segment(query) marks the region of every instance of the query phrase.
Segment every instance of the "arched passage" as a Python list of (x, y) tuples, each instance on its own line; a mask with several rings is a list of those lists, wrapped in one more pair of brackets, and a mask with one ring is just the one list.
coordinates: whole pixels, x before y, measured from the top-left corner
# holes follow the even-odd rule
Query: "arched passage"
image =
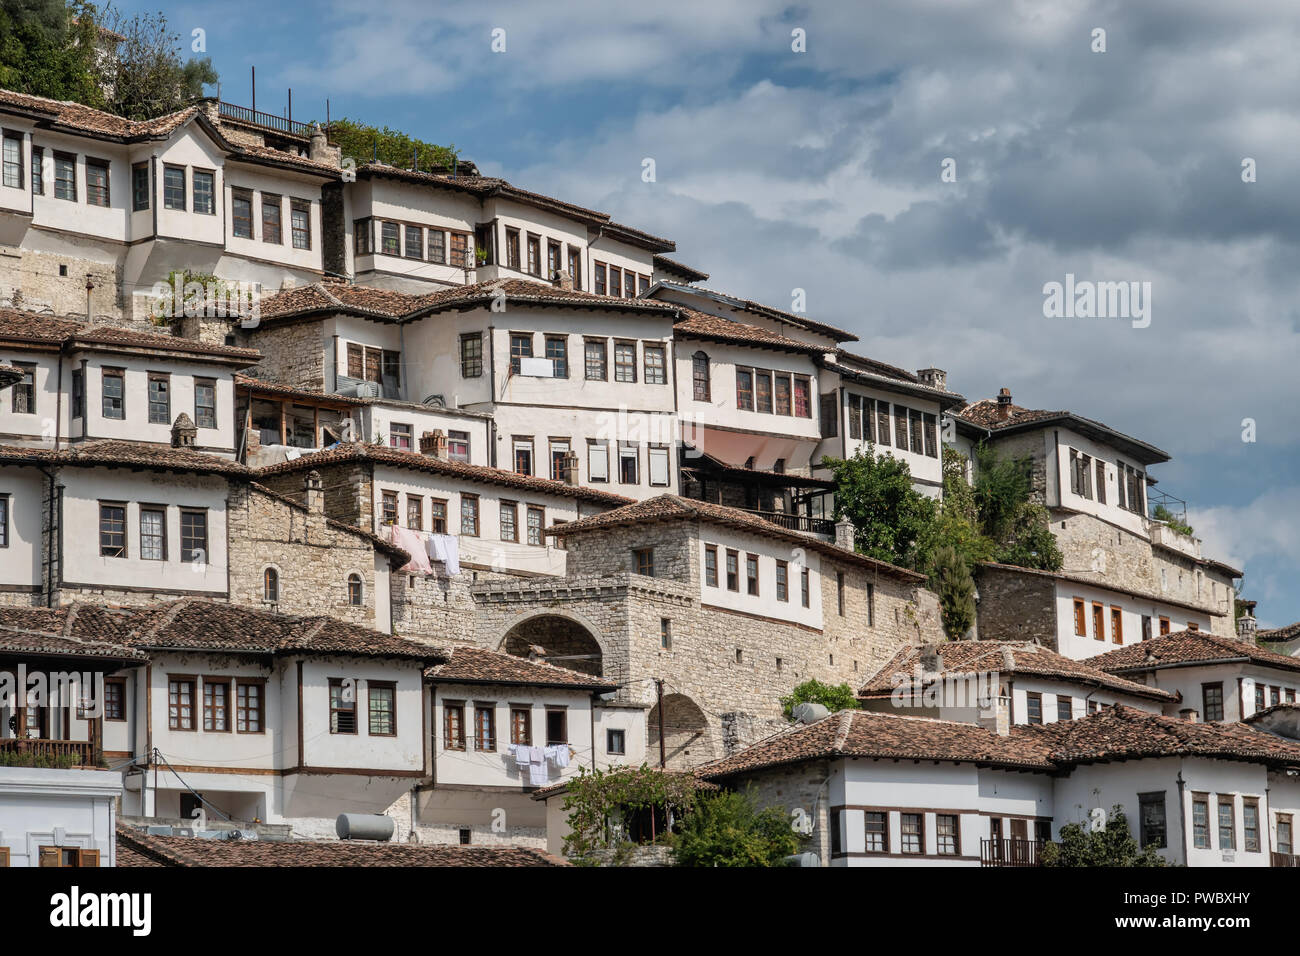
[[(668, 694), (663, 698), (664, 750), (666, 767), (679, 769), (696, 766), (720, 756), (706, 714), (691, 698), (680, 694)], [(660, 750), (660, 706), (657, 702), (650, 710), (647, 720), (648, 742), (647, 762), (657, 766)]]
[(540, 647), (544, 652), (544, 661), (594, 676), (603, 676), (603, 656), (601, 646), (588, 628), (573, 618), (556, 614), (540, 614), (514, 625), (501, 641), (500, 650), (513, 656), (529, 657), (533, 647)]

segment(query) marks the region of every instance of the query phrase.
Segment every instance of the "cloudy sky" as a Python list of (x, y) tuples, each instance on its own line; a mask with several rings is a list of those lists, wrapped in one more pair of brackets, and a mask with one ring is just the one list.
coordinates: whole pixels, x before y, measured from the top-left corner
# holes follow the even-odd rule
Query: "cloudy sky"
[[(186, 37), (201, 27), (228, 101), (249, 103), (249, 66), (257, 66), (259, 109), (282, 113), (291, 86), (295, 119), (345, 115), (456, 147), (488, 174), (608, 212), (616, 219), (676, 240), (679, 259), (712, 274), (709, 286), (789, 308), (793, 289), (805, 289), (809, 315), (855, 331), (865, 354), (913, 369), (933, 365), (949, 369), (949, 386), (975, 399), (1009, 386), (1018, 405), (1076, 411), (1150, 441), (1174, 456), (1155, 471), (1161, 489), (1183, 499), (1208, 553), (1247, 568), (1245, 591), (1270, 626), (1300, 620), (1300, 474), (1297, 289), (1300, 237), (1299, 7), (1281, 1), (1153, 0), (1142, 2), (899, 0), (790, 6), (768, 0), (518, 3), (262, 3), (164, 3), (171, 25)], [(1094, 281), (1151, 282), (1151, 322), (1143, 329), (1124, 319), (1044, 318), (1043, 285), (1069, 274)], [(655, 160), (656, 182), (642, 182), (645, 158)], [(955, 161), (956, 182), (940, 178), (945, 158)], [(491, 51), (497, 29), (504, 30), (505, 52)], [(1245, 419), (1253, 420), (1255, 441), (1242, 441)], [(1253, 160), (1255, 182), (1242, 181), (1246, 159)], [(803, 53), (792, 49), (796, 29), (806, 38)]]

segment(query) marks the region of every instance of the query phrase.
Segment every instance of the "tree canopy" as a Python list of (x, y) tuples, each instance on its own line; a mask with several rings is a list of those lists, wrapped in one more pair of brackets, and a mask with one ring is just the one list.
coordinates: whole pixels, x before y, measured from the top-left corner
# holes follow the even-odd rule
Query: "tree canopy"
[(1162, 867), (1168, 864), (1152, 844), (1141, 850), (1132, 835), (1122, 807), (1117, 804), (1112, 808), (1104, 828), (1094, 831), (1076, 823), (1061, 826), (1059, 842), (1046, 844), (1040, 855), (1042, 865), (1053, 867)]
[(674, 865), (686, 867), (776, 867), (798, 849), (798, 838), (782, 811), (776, 808), (759, 809), (750, 793), (723, 792), (703, 795), (684, 817), (674, 845)]
[(795, 706), (801, 703), (815, 703), (823, 705), (832, 713), (847, 709), (858, 709), (859, 705), (855, 691), (847, 683), (834, 686), (825, 684), (814, 678), (797, 685), (789, 694), (778, 699), (785, 715), (789, 719)]

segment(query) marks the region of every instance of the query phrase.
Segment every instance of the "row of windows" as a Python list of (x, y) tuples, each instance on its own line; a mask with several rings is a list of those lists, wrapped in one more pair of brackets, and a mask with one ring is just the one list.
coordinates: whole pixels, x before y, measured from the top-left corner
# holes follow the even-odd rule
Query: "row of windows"
[[(101, 373), (101, 412), (103, 419), (124, 420), (126, 416), (126, 388), (127, 370), (120, 368), (102, 368)], [(164, 372), (147, 372), (148, 420), (151, 424), (171, 424), (171, 375)], [(194, 421), (197, 427), (215, 429), (217, 422), (215, 379), (195, 378), (194, 383)], [(37, 414), (35, 379), (36, 364), (31, 363), (14, 363), (23, 371), (23, 378), (11, 388), (12, 411), (16, 414)], [(71, 418), (76, 419), (86, 417), (85, 374), (79, 367), (71, 372)]]
[[(109, 160), (87, 156), (84, 161), (84, 195), (86, 204), (103, 207), (110, 207)], [(78, 201), (77, 155), (60, 151), (52, 151), (53, 191), (54, 198), (74, 202)], [(2, 183), (5, 187), (24, 188), (23, 153), (23, 139), (21, 135), (5, 133), (3, 139)], [(33, 146), (31, 162), (31, 190), (36, 195), (45, 195), (45, 148)]]
[[(357, 711), (358, 697), (357, 689), (359, 682), (350, 678), (330, 678), (329, 683), (329, 717), (331, 734), (354, 735), (358, 733), (359, 720)], [(367, 728), (370, 736), (395, 736), (397, 732), (396, 683), (368, 680), (367, 685)]]
[[(1042, 725), (1045, 721), (1044, 712), (1043, 694), (1039, 692), (1026, 692), (1026, 724)], [(1073, 698), (1068, 695), (1055, 694), (1056, 720), (1061, 721), (1068, 721), (1074, 719)], [(1102, 707), (1101, 702), (1086, 697), (1086, 714), (1098, 713)]]
[[(273, 567), (266, 567), (263, 573), (263, 601), (270, 603), (278, 603), (281, 598), (280, 571)], [(347, 578), (348, 603), (352, 606), (361, 606), (364, 602), (363, 582), (360, 574), (352, 573)]]
[[(1214, 797), (1210, 793), (1192, 792), (1192, 815), (1193, 847), (1197, 849), (1211, 849), (1212, 843), (1211, 805), (1214, 807), (1218, 849), (1228, 851), (1237, 850), (1236, 808), (1237, 796), (1229, 794), (1220, 794)], [(1261, 822), (1258, 797), (1241, 797), (1241, 806), (1243, 851), (1248, 852), (1261, 852), (1263, 844), (1260, 828)], [(1143, 845), (1146, 846), (1145, 825), (1148, 804), (1152, 807), (1151, 815), (1157, 819), (1160, 842), (1156, 845), (1164, 847), (1164, 793), (1139, 795), (1143, 803)], [(1291, 841), (1290, 816), (1279, 814), (1278, 851), (1289, 853)], [(1287, 850), (1281, 849), (1284, 838)], [(1285, 818), (1285, 832), (1281, 829)]]
[[(468, 463), (470, 459), (470, 433), (465, 431), (451, 430), (447, 432), (447, 456), (450, 460)], [(389, 422), (389, 447), (401, 450), (415, 450), (413, 426), (409, 423)]]
[[(1069, 464), (1071, 491), (1074, 495), (1096, 501), (1101, 504), (1106, 504), (1106, 468), (1103, 459), (1095, 459), (1071, 447), (1069, 453)], [(1146, 514), (1146, 478), (1144, 473), (1120, 461), (1116, 463), (1118, 478), (1117, 484), (1119, 499), (1117, 503), (1121, 508), (1142, 515)]]
[[(510, 332), (511, 371), (516, 374), (537, 375), (540, 369), (546, 377), (569, 378), (570, 372), (567, 335), (544, 335), (544, 353), (535, 357), (533, 332)], [(588, 381), (610, 381), (610, 342), (603, 338), (585, 338), (583, 347), (584, 379)], [(645, 384), (658, 385), (667, 384), (667, 346), (659, 343), (643, 343), (641, 347), (641, 379)], [(621, 383), (638, 383), (637, 341), (613, 340), (613, 381)], [(463, 377), (477, 377), (482, 375), (482, 341), (479, 332), (461, 336), (461, 365)], [(539, 358), (549, 363), (543, 370), (533, 358)]]
[[(910, 855), (922, 855), (927, 853), (926, 820), (927, 814), (923, 811), (893, 811), (881, 809), (864, 811), (864, 852), (874, 854), (900, 853)], [(960, 815), (949, 813), (934, 813), (935, 851), (939, 856), (961, 856), (961, 838)], [(840, 854), (844, 845), (842, 815), (836, 812), (832, 830), (832, 854)], [(891, 845), (890, 815), (897, 817), (898, 846), (895, 850)]]
[[(612, 463), (610, 443), (606, 440), (588, 439), (588, 483), (609, 483), (615, 479), (610, 470), (613, 464), (617, 467), (616, 475), (618, 483), (625, 485), (639, 485), (641, 481), (641, 469), (640, 444), (619, 441), (613, 451), (617, 458)], [(652, 487), (667, 487), (671, 484), (670, 461), (670, 449), (663, 446), (648, 446), (646, 458), (648, 465), (648, 484)]]
[[(173, 731), (197, 731), (201, 705), (202, 730), (206, 732), (264, 734), (265, 679), (212, 676), (168, 675), (168, 726)], [(197, 695), (201, 687), (201, 702)]]
[[(719, 559), (720, 549), (714, 545), (705, 545), (704, 584), (708, 587), (719, 587), (724, 576), (727, 591), (739, 593), (741, 576), (741, 552), (735, 549), (723, 549), (724, 571), (720, 578)], [(774, 586), (776, 600), (782, 602), (790, 601), (790, 562), (778, 558), (775, 562)], [(745, 592), (751, 596), (760, 596), (759, 555), (751, 553), (744, 553)], [(800, 603), (805, 608), (810, 607), (810, 570), (806, 567), (800, 568), (796, 565), (799, 579)]]
[(471, 263), (473, 243), (469, 233), (384, 220), (358, 219), (354, 224), (354, 249), (357, 256), (374, 254), (377, 250), (381, 255), (412, 259), (462, 268), (467, 268)]
[[(893, 410), (892, 446), (900, 450), (938, 458), (938, 437), (937, 416), (894, 403)], [(864, 439), (882, 447), (891, 447), (891, 420), (890, 403), (850, 393), (848, 397), (848, 437), (853, 440)]]
[[(139, 505), (139, 557), (144, 560), (167, 561), (169, 555), (166, 505)], [(124, 558), (129, 557), (126, 526), (127, 503), (99, 502), (99, 552), (101, 557)], [(206, 509), (180, 508), (180, 560), (184, 562), (207, 563), (209, 559), (208, 544), (208, 517)]]
[[(1092, 637), (1099, 641), (1106, 641), (1108, 634), (1105, 624), (1106, 618), (1106, 608), (1103, 603), (1094, 601), (1091, 606)], [(1076, 636), (1085, 637), (1089, 636), (1087, 603), (1084, 598), (1074, 597), (1073, 602), (1074, 632)], [(1123, 612), (1121, 606), (1111, 605), (1109, 611), (1110, 628), (1109, 637), (1113, 644), (1123, 644)], [(1150, 615), (1141, 615), (1142, 640), (1150, 639), (1152, 620)], [(1159, 635), (1171, 633), (1171, 619), (1165, 616), (1159, 616)], [(1200, 628), (1193, 622), (1186, 625), (1188, 630), (1195, 631)]]
[[(737, 366), (736, 371), (736, 400), (738, 409), (764, 413), (805, 418), (812, 418), (811, 391), (811, 379), (806, 375)], [(697, 353), (696, 363), (703, 353)]]
[[(283, 244), (283, 233), (282, 226), (284, 197), (266, 192), (260, 192), (261, 242), (279, 245)], [(254, 239), (254, 191), (235, 187), (232, 191), (232, 234), (234, 238)], [(289, 202), (290, 241), (294, 249), (311, 250), (311, 202), (293, 198)], [(198, 183), (196, 178), (195, 187), (195, 205), (199, 204)]]
[[(444, 749), (454, 751), (467, 751), (465, 718), (467, 708), (472, 707), (473, 719), (473, 749), (482, 752), (495, 752), (498, 746), (496, 702), (472, 702), (448, 700), (443, 703), (443, 727)], [(524, 704), (510, 704), (509, 709), (509, 744), (530, 746), (533, 742), (532, 706)], [(560, 745), (568, 743), (567, 722), (567, 709), (560, 706), (547, 706), (545, 717), (545, 745)], [(625, 743), (622, 731), (617, 731), (618, 740), (607, 737), (607, 742), (619, 744), (620, 749), (610, 753), (622, 753)]]
[[(535, 546), (544, 546), (545, 507), (536, 505), (523, 505), (523, 542)], [(521, 540), (520, 517), (521, 504), (514, 501), (500, 501), (499, 506), (499, 534), (502, 541), (517, 542)], [(480, 498), (462, 493), (460, 515), (460, 534), (477, 537), (479, 533)], [(448, 534), (448, 499), (432, 497), (428, 499), (428, 531), (437, 534)], [(405, 527), (411, 530), (425, 530), (425, 496), (409, 494), (405, 495)], [(398, 493), (394, 491), (381, 491), (381, 509), (383, 525), (393, 525), (398, 523)]]
[(648, 291), (650, 284), (650, 277), (598, 261), (593, 261), (593, 290), (596, 294), (607, 295), (614, 297), (633, 298)]

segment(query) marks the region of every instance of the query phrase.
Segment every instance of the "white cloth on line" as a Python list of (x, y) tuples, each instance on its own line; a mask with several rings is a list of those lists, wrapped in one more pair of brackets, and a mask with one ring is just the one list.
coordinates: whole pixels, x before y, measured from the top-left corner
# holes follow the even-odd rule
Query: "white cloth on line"
[(392, 543), (410, 554), (411, 560), (401, 568), (402, 572), (432, 574), (432, 569), (424, 542), (419, 533), (395, 524), (390, 526)]
[(433, 559), (444, 564), (445, 573), (449, 576), (453, 576), (459, 573), (459, 537), (448, 534), (430, 534), (426, 541), (428, 555)]

